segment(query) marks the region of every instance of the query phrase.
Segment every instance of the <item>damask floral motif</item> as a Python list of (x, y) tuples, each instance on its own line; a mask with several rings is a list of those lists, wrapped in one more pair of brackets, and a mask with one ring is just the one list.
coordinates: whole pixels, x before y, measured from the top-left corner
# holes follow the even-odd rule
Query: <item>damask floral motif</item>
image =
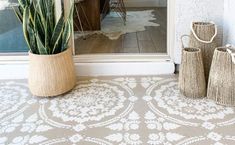
[(205, 99), (197, 100), (189, 99), (181, 95), (179, 90), (177, 81), (169, 81), (169, 83), (165, 83), (155, 87), (155, 88), (160, 87), (156, 90), (147, 90), (150, 92), (143, 99), (148, 102), (148, 101), (152, 101), (152, 98), (158, 106), (159, 107), (168, 111), (168, 113), (174, 115), (178, 115), (182, 117), (187, 120), (194, 119), (202, 120), (204, 121), (208, 121), (214, 119), (222, 119), (227, 115), (232, 114), (234, 113), (234, 109), (230, 107), (219, 106), (212, 101)]
[(17, 83), (12, 81), (8, 81), (10, 82), (0, 82), (0, 113), (0, 118), (1, 118), (5, 115), (11, 112), (17, 111), (27, 100), (26, 98), (29, 97), (28, 90), (24, 84)]
[(158, 81), (164, 79), (161, 77), (145, 77), (141, 78), (141, 84), (144, 88), (148, 88), (150, 86), (154, 84)]
[(51, 126), (44, 123), (43, 120), (39, 119), (37, 114), (35, 113), (30, 116), (26, 118), (24, 115), (25, 114), (20, 114), (20, 115), (14, 118), (10, 121), (6, 121), (0, 124), (0, 134), (9, 133), (11, 133), (17, 130), (18, 130), (22, 133), (27, 133), (27, 134), (31, 133), (36, 132), (36, 133), (45, 132), (53, 128)]
[(108, 128), (112, 130), (116, 130), (119, 131), (123, 130), (127, 131), (132, 130), (137, 130), (139, 129), (140, 119), (139, 115), (134, 111), (130, 113), (128, 117), (129, 118), (124, 118), (120, 119), (120, 121), (107, 126), (106, 128)]
[(77, 143), (80, 142), (83, 138), (81, 135), (77, 134), (74, 135), (68, 139), (73, 143)]
[(124, 78), (119, 78), (113, 79), (118, 82), (119, 82), (124, 85), (126, 85), (133, 89), (134, 88), (137, 86), (137, 83), (135, 78), (128, 77), (130, 78), (126, 77)]
[(117, 144), (121, 145), (139, 145), (143, 143), (140, 138), (140, 135), (138, 134), (132, 134), (126, 133), (123, 135), (120, 133), (116, 133), (118, 134), (112, 134), (104, 138), (106, 139), (113, 142), (117, 142), (115, 144), (119, 143)]
[(159, 131), (164, 130), (171, 130), (176, 129), (180, 127), (180, 125), (173, 123), (171, 123), (167, 121), (163, 118), (159, 117), (156, 117), (155, 114), (150, 111), (148, 111), (145, 115), (145, 122), (146, 124), (148, 129), (151, 130), (155, 130), (155, 129)]
[(24, 145), (28, 144), (32, 145), (41, 143), (42, 142), (47, 140), (48, 138), (45, 137), (40, 135), (36, 135), (30, 136), (32, 135), (27, 135), (25, 136), (19, 136), (15, 137), (11, 140), (7, 140), (9, 139), (5, 137), (5, 138), (0, 139), (0, 144), (17, 145)]
[(55, 99), (51, 101), (51, 105), (49, 108), (52, 112), (54, 117), (55, 116), (60, 118), (64, 121), (74, 121), (82, 123), (84, 122), (91, 121), (98, 121), (107, 116), (110, 116), (115, 114), (117, 110), (118, 110), (124, 107), (124, 103), (127, 99), (124, 95), (124, 91), (123, 91), (116, 86), (111, 86), (110, 84), (104, 83), (92, 82), (94, 83), (84, 84), (80, 84), (70, 93), (60, 98), (55, 98)]
[(207, 137), (212, 140), (216, 141), (220, 141), (222, 138), (223, 137), (219, 134), (214, 132), (212, 132), (208, 134)]
[(145, 120), (146, 125), (149, 130), (153, 130), (155, 132), (159, 132), (156, 134), (157, 133), (153, 133), (149, 134), (148, 139), (149, 137), (148, 143), (152, 145), (163, 145), (161, 144), (167, 145), (171, 145), (174, 143), (172, 142), (178, 141), (184, 138), (184, 136), (177, 133), (174, 133), (173, 130), (175, 130), (180, 127), (180, 125), (172, 123), (167, 121), (163, 118), (158, 118), (153, 112), (149, 111), (145, 114)]
[(141, 139), (140, 141), (140, 136), (137, 134), (133, 134), (123, 133), (123, 131), (125, 132), (134, 131), (138, 131), (139, 127), (140, 127), (140, 123), (141, 123), (139, 114), (134, 111), (133, 111), (126, 117), (121, 119), (117, 122), (106, 126), (106, 128), (110, 129), (110, 130), (119, 132), (119, 133), (108, 135), (110, 136), (105, 137), (106, 139), (110, 141), (115, 142), (121, 145), (137, 145), (142, 143)]
[(202, 125), (202, 127), (206, 128), (204, 129), (213, 130), (216, 126), (216, 125), (212, 123), (208, 122), (204, 122)]

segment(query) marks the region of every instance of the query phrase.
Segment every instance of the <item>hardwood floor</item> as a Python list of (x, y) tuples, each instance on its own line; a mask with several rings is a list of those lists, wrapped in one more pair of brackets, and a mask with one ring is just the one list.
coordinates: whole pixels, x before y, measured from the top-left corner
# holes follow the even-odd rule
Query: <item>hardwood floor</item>
[(167, 8), (128, 8), (128, 11), (132, 11), (149, 10), (149, 9), (154, 10), (153, 14), (157, 17), (156, 18), (155, 22), (161, 25), (158, 27), (146, 27), (146, 30), (144, 31), (137, 32), (133, 33), (129, 33), (122, 35), (119, 39), (115, 40), (111, 40), (105, 36), (101, 34), (95, 34), (89, 37), (85, 40), (81, 39), (83, 38), (75, 39), (75, 42), (76, 54), (90, 54), (111, 53), (166, 53), (167, 51)]

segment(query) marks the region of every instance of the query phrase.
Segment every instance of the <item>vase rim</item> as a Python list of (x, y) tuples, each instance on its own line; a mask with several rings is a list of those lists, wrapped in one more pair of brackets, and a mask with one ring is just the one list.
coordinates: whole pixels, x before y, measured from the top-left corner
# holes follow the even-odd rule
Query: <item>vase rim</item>
[(227, 49), (231, 49), (232, 48), (224, 47), (219, 47), (215, 49), (217, 50), (215, 51), (218, 51), (222, 53), (228, 53), (227, 50)]
[(216, 24), (209, 22), (208, 22), (193, 22), (193, 25), (198, 25), (211, 26)]
[(196, 53), (201, 52), (201, 49), (197, 48), (189, 47), (185, 48), (183, 50), (188, 53)]

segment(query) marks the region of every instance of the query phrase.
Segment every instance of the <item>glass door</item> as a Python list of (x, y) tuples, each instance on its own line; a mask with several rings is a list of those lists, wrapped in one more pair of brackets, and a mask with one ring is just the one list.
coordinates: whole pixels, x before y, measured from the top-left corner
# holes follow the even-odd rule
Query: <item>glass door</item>
[(95, 55), (99, 54), (114, 55), (126, 54), (139, 55), (146, 55), (167, 54), (167, 18), (168, 13), (167, 8), (167, 0), (157, 0), (150, 5), (144, 3), (140, 4), (137, 1), (136, 4), (128, 4), (128, 1), (120, 0), (99, 0), (95, 1), (90, 0), (81, 1), (75, 2), (74, 23), (74, 33), (75, 55)]
[(15, 15), (12, 7), (14, 7), (18, 5), (18, 0), (1, 0), (0, 5), (0, 54), (3, 53), (3, 54), (10, 53), (26, 53), (28, 50), (28, 48), (25, 42), (22, 30), (22, 25), (18, 19)]

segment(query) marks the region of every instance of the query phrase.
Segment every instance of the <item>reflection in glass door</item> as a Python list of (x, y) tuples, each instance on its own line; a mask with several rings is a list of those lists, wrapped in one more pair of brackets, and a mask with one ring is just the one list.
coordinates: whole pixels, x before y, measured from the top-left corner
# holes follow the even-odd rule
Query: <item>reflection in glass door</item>
[(27, 46), (25, 42), (22, 30), (22, 25), (16, 17), (12, 8), (13, 7), (18, 5), (18, 1), (16, 0), (1, 0), (0, 5), (0, 53), (8, 53), (27, 52), (28, 50)]
[(133, 5), (127, 5), (127, 1), (121, 0), (87, 0), (85, 1), (79, 1), (75, 3), (74, 24), (74, 28), (75, 32), (74, 35), (75, 49), (76, 55), (89, 54), (158, 54), (167, 54), (167, 8), (168, 3), (167, 0), (156, 0), (154, 4), (150, 7), (144, 3), (140, 4), (137, 2), (133, 2)]

